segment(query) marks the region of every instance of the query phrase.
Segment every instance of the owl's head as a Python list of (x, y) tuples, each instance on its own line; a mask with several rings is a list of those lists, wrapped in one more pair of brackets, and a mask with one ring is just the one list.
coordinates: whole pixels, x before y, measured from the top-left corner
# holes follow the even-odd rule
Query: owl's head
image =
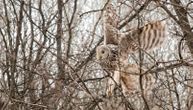
[(108, 15), (113, 16), (113, 13), (116, 13), (116, 10), (114, 6), (112, 5), (114, 4), (109, 4), (105, 7), (105, 11)]
[(105, 8), (106, 11), (110, 11), (114, 9), (114, 8), (113, 4), (109, 3), (111, 4), (107, 4)]
[(97, 60), (100, 60), (98, 61), (105, 59), (109, 57), (110, 53), (110, 49), (107, 47), (109, 46), (103, 45), (99, 46), (96, 48), (96, 56)]

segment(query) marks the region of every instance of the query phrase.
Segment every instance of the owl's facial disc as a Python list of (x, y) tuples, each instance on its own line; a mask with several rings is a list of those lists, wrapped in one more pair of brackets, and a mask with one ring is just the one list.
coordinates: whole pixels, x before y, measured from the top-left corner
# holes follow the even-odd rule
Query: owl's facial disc
[(100, 56), (101, 54), (100, 59), (101, 60), (105, 59), (109, 57), (109, 52), (108, 48), (104, 47), (105, 48), (102, 48), (100, 52), (101, 53)]
[(108, 58), (109, 54), (109, 50), (106, 46), (102, 45), (98, 47), (97, 46), (96, 52), (96, 56), (97, 60), (99, 60), (100, 61), (105, 59)]

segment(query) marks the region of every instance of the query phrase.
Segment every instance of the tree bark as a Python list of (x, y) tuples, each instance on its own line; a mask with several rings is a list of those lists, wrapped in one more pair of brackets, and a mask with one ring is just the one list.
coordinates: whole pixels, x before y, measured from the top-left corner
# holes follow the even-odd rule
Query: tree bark
[[(61, 93), (63, 88), (63, 84), (62, 82), (64, 78), (64, 69), (61, 58), (62, 58), (62, 43), (61, 45), (62, 37), (62, 13), (63, 13), (62, 9), (63, 5), (61, 4), (63, 4), (63, 0), (57, 0), (58, 15), (57, 24), (57, 32), (56, 37), (57, 53), (57, 66), (58, 70), (57, 79), (55, 85), (55, 94), (56, 94), (53, 98), (55, 99), (52, 101), (56, 101), (61, 97)], [(57, 104), (59, 104), (59, 102), (50, 102), (55, 104), (54, 107), (57, 107)]]

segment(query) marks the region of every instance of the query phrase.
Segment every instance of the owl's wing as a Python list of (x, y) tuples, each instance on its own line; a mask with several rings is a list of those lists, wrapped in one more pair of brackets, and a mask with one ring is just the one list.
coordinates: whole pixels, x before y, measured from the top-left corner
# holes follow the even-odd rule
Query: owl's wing
[(105, 46), (107, 44), (116, 44), (117, 46), (118, 42), (118, 28), (117, 30), (118, 24), (120, 20), (119, 16), (116, 14), (116, 10), (113, 6), (112, 4), (108, 4), (104, 11), (103, 16), (103, 26), (104, 38), (104, 42)]
[(163, 42), (166, 36), (165, 35), (165, 23), (162, 21), (157, 21), (153, 23), (149, 23), (142, 27), (129, 31), (130, 32), (121, 33), (121, 35), (119, 43), (120, 50), (120, 54), (126, 54), (128, 55), (130, 53), (137, 52), (138, 48), (142, 49), (143, 50), (150, 50), (161, 45)]
[(119, 42), (118, 47), (119, 45), (119, 53), (122, 58), (126, 59), (128, 55), (128, 54), (132, 53), (136, 51), (138, 46), (138, 39), (140, 35), (141, 31), (141, 29), (137, 30), (133, 30), (128, 32), (122, 33), (120, 35)]
[(118, 36), (119, 38), (118, 32), (119, 34), (118, 28), (117, 30), (114, 26), (107, 24), (106, 25), (104, 29), (104, 42), (105, 46), (107, 44), (113, 44), (118, 45)]

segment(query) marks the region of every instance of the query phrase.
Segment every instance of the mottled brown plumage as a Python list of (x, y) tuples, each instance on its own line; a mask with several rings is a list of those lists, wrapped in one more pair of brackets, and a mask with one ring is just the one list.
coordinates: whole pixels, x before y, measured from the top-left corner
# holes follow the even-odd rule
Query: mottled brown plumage
[[(138, 93), (141, 93), (140, 82), (140, 70), (139, 66), (135, 65), (131, 65), (129, 64), (122, 70), (124, 71), (119, 74), (121, 74), (120, 77), (121, 84), (123, 92), (124, 95), (127, 96)], [(147, 73), (142, 76), (142, 85), (144, 92), (144, 96), (149, 95), (153, 88), (155, 83), (155, 79), (152, 74)], [(142, 70), (142, 73), (144, 73), (144, 70)]]
[(130, 31), (125, 33), (120, 33), (119, 43), (118, 45), (119, 47), (120, 61), (125, 64), (126, 61), (127, 63), (127, 58), (128, 54), (134, 53), (139, 51), (138, 50), (138, 49), (142, 49), (144, 51), (152, 50), (153, 49), (160, 46), (162, 44), (166, 37), (165, 34), (165, 23), (162, 21), (157, 21), (153, 23), (150, 23), (140, 28), (133, 30)]
[(108, 3), (104, 10), (103, 17), (103, 24), (104, 40), (104, 44), (115, 44), (117, 45), (118, 43), (117, 38), (118, 40), (119, 35), (118, 37), (118, 29), (117, 31), (118, 24), (120, 20), (118, 14), (117, 16), (116, 10), (113, 5), (109, 3), (109, 5)]
[(103, 22), (104, 40), (104, 45), (109, 44), (114, 44), (119, 46), (120, 54), (123, 56), (127, 55), (130, 53), (136, 52), (138, 48), (139, 49), (140, 48), (144, 50), (150, 50), (161, 45), (166, 36), (165, 35), (165, 22), (163, 21), (158, 21), (149, 23), (139, 28), (133, 29), (128, 32), (122, 32), (117, 29), (118, 28), (118, 24), (120, 21), (120, 19), (116, 12), (116, 10), (113, 5), (109, 3), (105, 8), (104, 10), (103, 17)]

